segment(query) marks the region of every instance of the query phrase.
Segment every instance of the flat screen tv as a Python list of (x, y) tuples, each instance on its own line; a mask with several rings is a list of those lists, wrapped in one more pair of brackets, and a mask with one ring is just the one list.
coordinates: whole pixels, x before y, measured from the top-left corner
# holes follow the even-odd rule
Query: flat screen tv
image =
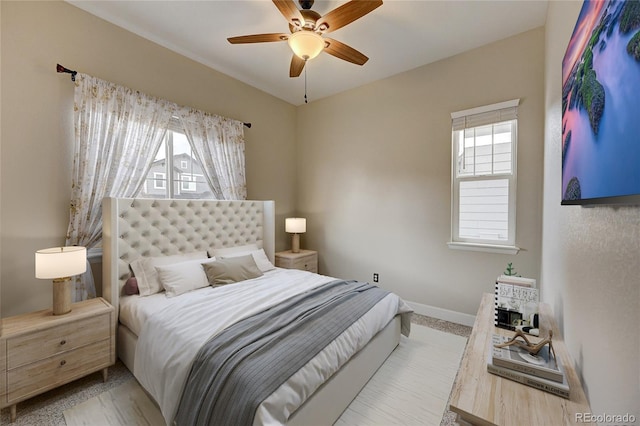
[(562, 96), (562, 205), (617, 204), (640, 204), (640, 1), (585, 0), (564, 57), (562, 67), (563, 90)]

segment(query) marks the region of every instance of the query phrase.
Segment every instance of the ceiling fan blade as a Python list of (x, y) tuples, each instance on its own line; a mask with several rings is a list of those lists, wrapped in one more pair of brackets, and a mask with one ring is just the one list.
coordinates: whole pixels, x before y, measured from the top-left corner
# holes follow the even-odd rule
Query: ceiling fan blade
[(275, 42), (288, 40), (289, 34), (281, 33), (272, 33), (268, 34), (260, 34), (231, 37), (227, 39), (231, 44), (253, 43), (270, 42)]
[(325, 38), (325, 45), (324, 52), (328, 53), (338, 58), (358, 65), (362, 65), (366, 63), (369, 58), (360, 52), (353, 48), (345, 44), (333, 39)]
[(316, 29), (322, 33), (328, 33), (336, 30), (364, 16), (383, 4), (383, 0), (351, 0), (351, 1), (331, 11), (319, 19), (316, 23)]
[(301, 73), (304, 68), (306, 62), (305, 61), (294, 54), (290, 65), (290, 77), (296, 77), (300, 76)]
[(273, 0), (273, 2), (278, 9), (291, 25), (298, 28), (302, 28), (305, 22), (303, 17), (300, 11), (296, 5), (293, 0)]

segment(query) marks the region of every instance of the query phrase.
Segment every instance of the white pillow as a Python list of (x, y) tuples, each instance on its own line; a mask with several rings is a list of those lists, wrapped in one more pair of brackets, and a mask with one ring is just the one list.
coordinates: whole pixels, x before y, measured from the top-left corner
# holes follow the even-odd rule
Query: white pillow
[(163, 287), (158, 278), (156, 266), (164, 266), (189, 260), (196, 259), (207, 259), (207, 251), (201, 252), (196, 252), (169, 256), (155, 257), (142, 257), (134, 261), (130, 264), (132, 270), (137, 280), (140, 296), (146, 296), (163, 291)]
[(200, 259), (187, 261), (164, 266), (157, 266), (158, 277), (166, 293), (166, 297), (174, 297), (187, 292), (208, 286), (209, 284), (206, 274), (202, 265), (211, 262), (215, 262), (215, 257), (204, 262)]
[(213, 257), (235, 257), (249, 254), (254, 251), (258, 250), (260, 248), (254, 243), (245, 245), (226, 248), (216, 248), (212, 249), (210, 255)]
[(258, 267), (263, 273), (272, 270), (276, 267), (270, 262), (263, 248), (255, 251), (251, 252), (255, 262)]
[(265, 272), (275, 269), (275, 266), (271, 263), (263, 249), (258, 249), (242, 252), (233, 252), (229, 254), (218, 256), (219, 258), (223, 259), (241, 256), (251, 254), (259, 270), (264, 273)]

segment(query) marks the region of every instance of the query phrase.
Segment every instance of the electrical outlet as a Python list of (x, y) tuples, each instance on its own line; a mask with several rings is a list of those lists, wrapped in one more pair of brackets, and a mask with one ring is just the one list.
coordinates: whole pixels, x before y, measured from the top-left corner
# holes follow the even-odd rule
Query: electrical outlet
[(374, 273), (373, 276), (373, 282), (376, 282), (376, 284), (379, 280), (379, 275), (378, 273)]

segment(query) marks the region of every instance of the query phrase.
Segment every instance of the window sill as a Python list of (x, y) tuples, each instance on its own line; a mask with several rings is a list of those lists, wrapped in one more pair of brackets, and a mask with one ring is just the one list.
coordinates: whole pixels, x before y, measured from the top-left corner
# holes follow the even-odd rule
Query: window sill
[(447, 244), (450, 249), (460, 250), (477, 251), (492, 253), (503, 254), (507, 254), (514, 255), (519, 253), (520, 248), (516, 246), (501, 245), (485, 244), (478, 243), (456, 242), (448, 242)]

